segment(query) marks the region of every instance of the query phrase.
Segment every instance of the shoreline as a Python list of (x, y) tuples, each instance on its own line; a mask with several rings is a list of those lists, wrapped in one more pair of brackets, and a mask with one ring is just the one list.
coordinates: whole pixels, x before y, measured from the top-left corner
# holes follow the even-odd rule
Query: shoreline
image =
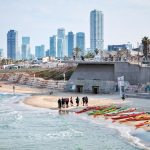
[[(75, 106), (75, 97), (76, 99), (77, 95), (80, 99), (80, 105), (79, 107), (73, 106), (74, 107), (64, 108), (63, 107), (62, 111), (70, 111), (75, 112), (75, 110), (78, 110), (86, 107), (81, 105), (83, 104), (81, 103), (83, 95), (84, 96), (88, 96), (89, 100), (89, 102), (88, 106), (94, 106), (109, 105), (113, 104), (124, 105), (129, 100), (122, 101), (120, 97), (119, 96), (109, 95), (108, 96), (104, 95), (100, 95), (84, 94), (64, 92), (55, 91), (53, 95), (48, 95), (48, 89), (42, 89), (24, 86), (19, 85), (15, 85), (15, 93), (21, 94), (19, 93), (26, 94), (31, 94), (31, 96), (22, 101), (25, 105), (34, 106), (32, 107), (46, 108), (54, 110), (59, 110), (58, 107), (57, 101), (58, 99), (63, 97), (64, 98), (68, 97), (70, 98), (72, 96), (74, 103)], [(13, 84), (6, 82), (0, 82), (0, 92), (14, 93), (13, 92)], [(132, 127), (136, 124), (141, 122), (143, 121), (137, 121), (133, 122), (129, 121), (131, 122), (122, 123), (123, 125), (132, 126)], [(149, 132), (150, 131), (150, 127), (143, 127), (140, 129), (144, 129), (144, 130)], [(116, 122), (119, 123), (119, 121)]]

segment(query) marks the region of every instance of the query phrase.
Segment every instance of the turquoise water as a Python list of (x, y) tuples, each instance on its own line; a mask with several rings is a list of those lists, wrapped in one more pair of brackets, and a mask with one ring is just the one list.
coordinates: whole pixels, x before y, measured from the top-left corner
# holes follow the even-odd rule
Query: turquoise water
[[(73, 113), (61, 114), (57, 111), (46, 109), (42, 109), (30, 107), (23, 104), (22, 101), (27, 95), (17, 95), (15, 96), (11, 94), (0, 94), (0, 150), (139, 150), (138, 146), (141, 146), (138, 144), (133, 144), (135, 139), (130, 137), (128, 133), (129, 128), (125, 127), (121, 127), (119, 126), (116, 128), (117, 125), (112, 125), (107, 121), (95, 119), (89, 117), (85, 114), (81, 115), (77, 115)], [(125, 132), (119, 132), (123, 130)]]

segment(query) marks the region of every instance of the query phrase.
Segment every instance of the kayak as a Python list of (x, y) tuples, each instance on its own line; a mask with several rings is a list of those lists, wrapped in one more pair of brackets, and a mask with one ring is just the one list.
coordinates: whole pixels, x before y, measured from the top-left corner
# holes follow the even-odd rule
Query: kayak
[(86, 112), (92, 110), (100, 110), (106, 107), (107, 106), (90, 106), (92, 107), (87, 107), (81, 110), (76, 112), (77, 114)]
[(128, 121), (139, 121), (146, 120), (150, 120), (150, 115), (146, 114), (141, 114), (143, 115), (140, 115), (126, 119)]
[(110, 112), (116, 111), (115, 107), (114, 109), (109, 109), (111, 110), (104, 111), (94, 114), (94, 118), (95, 117), (99, 115), (103, 115)]
[(113, 112), (109, 114), (104, 115), (107, 116), (109, 117), (110, 116), (115, 116), (120, 115), (124, 113), (131, 112), (133, 112), (137, 109), (135, 108), (128, 108), (130, 109), (120, 110), (118, 112), (114, 113)]
[(113, 120), (125, 119), (130, 117), (134, 117), (140, 115), (145, 114), (145, 112), (140, 112), (136, 113), (130, 114), (121, 115), (116, 117), (110, 118)]
[(122, 108), (118, 109), (115, 111), (105, 114), (104, 116), (114, 116), (120, 113), (122, 113), (128, 110), (129, 112), (129, 109), (127, 108)]
[(116, 109), (115, 108), (113, 105), (112, 107), (101, 109), (103, 110), (97, 110), (89, 113), (88, 115), (92, 115), (101, 114), (105, 112), (107, 113), (108, 112), (112, 110), (112, 109)]
[(146, 121), (145, 121), (141, 123), (135, 125), (136, 128), (139, 128), (145, 125), (150, 125), (150, 120)]

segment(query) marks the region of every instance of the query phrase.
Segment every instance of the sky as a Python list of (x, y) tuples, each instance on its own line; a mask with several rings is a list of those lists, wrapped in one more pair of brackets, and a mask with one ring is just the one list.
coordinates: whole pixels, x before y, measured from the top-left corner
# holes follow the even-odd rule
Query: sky
[(19, 48), (21, 45), (21, 36), (31, 36), (31, 48), (33, 53), (35, 45), (39, 45), (44, 44), (48, 50), (49, 46), (49, 37), (57, 34), (57, 29), (63, 27), (66, 29), (66, 35), (69, 31), (78, 32), (85, 32), (86, 40), (86, 48), (90, 47), (90, 11), (95, 9), (103, 11), (104, 17), (104, 44), (106, 49), (108, 44), (121, 44), (129, 42), (133, 44), (135, 48), (138, 44), (136, 43), (141, 41), (142, 37), (146, 36), (150, 37), (150, 0), (0, 0), (0, 48), (4, 49), (6, 56), (7, 44), (7, 32), (11, 29), (17, 30), (19, 35)]

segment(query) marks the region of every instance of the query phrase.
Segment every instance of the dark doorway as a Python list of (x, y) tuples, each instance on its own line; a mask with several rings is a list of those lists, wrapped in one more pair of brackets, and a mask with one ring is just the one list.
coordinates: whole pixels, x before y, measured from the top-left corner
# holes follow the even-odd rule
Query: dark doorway
[(94, 94), (98, 94), (99, 92), (99, 86), (94, 86), (92, 87), (92, 91)]
[(77, 91), (78, 93), (82, 93), (83, 91), (83, 86), (81, 85), (77, 85)]

